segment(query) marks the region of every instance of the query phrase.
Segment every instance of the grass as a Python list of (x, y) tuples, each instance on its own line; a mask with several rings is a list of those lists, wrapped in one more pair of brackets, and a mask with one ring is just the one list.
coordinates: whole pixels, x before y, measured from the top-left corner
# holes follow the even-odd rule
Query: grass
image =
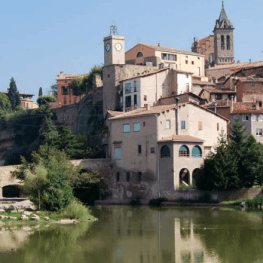
[(239, 199), (240, 200), (224, 201), (219, 204), (229, 205), (238, 206), (241, 202), (245, 202), (248, 207), (253, 207), (251, 208), (255, 207), (260, 204), (263, 205), (263, 196), (257, 196), (253, 198)]
[[(32, 215), (28, 216), (29, 220), (25, 221), (21, 220), (21, 215), (22, 217), (23, 212), (19, 212), (11, 213), (11, 210), (5, 210), (5, 212), (0, 212), (0, 215), (10, 216), (15, 217), (17, 217), (17, 220), (5, 218), (6, 219), (0, 219), (1, 221), (5, 223), (10, 222), (26, 222), (24, 223), (33, 222), (39, 222), (43, 221), (48, 222), (43, 218), (48, 217), (49, 217), (49, 222), (53, 222), (58, 221), (62, 219), (74, 219), (81, 222), (92, 221), (96, 221), (97, 219), (93, 216), (91, 215), (91, 211), (80, 202), (75, 200), (68, 206), (68, 207), (62, 210), (57, 212), (43, 211), (35, 212), (37, 211), (32, 211)], [(37, 214), (40, 218), (40, 220), (39, 221), (32, 219), (33, 215), (33, 214)]]

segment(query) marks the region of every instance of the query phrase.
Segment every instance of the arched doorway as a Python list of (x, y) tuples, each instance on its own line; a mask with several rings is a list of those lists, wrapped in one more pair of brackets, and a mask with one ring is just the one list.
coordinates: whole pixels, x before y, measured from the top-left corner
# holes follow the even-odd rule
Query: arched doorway
[(190, 182), (190, 174), (188, 169), (184, 168), (182, 169), (181, 170), (179, 175), (180, 181), (180, 185), (182, 184), (186, 186), (189, 186)]
[(2, 191), (3, 197), (10, 197), (8, 198), (16, 197), (20, 197), (20, 190), (18, 186), (14, 185), (6, 185), (8, 186), (4, 186)]

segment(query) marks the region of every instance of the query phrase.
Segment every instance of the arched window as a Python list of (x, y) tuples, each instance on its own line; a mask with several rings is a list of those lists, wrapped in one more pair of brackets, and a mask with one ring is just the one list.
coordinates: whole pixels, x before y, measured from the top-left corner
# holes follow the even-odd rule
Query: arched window
[(227, 39), (227, 50), (230, 50), (230, 36), (228, 34)]
[(68, 89), (64, 86), (62, 86), (62, 95), (67, 95), (68, 93)]
[(180, 184), (184, 184), (185, 186), (189, 186), (190, 182), (190, 178), (189, 174), (190, 176), (188, 169), (184, 168), (182, 169), (181, 170), (179, 175), (180, 183)]
[(143, 53), (142, 52), (138, 52), (137, 55), (137, 57), (143, 57)]
[(187, 146), (184, 145), (180, 147), (179, 152), (179, 157), (189, 157), (189, 150)]
[(224, 36), (225, 35), (221, 35), (221, 50), (224, 50), (225, 45)]
[(170, 150), (168, 146), (166, 145), (164, 145), (161, 149), (161, 158), (169, 158), (170, 156)]
[(194, 146), (192, 152), (192, 157), (197, 158), (201, 158), (202, 156), (202, 151), (200, 147), (198, 146)]

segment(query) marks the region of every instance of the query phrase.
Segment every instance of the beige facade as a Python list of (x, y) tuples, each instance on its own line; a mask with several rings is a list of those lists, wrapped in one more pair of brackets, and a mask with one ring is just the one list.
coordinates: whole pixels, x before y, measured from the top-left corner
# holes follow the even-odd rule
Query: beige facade
[(145, 44), (140, 43), (125, 53), (125, 57), (126, 63), (131, 64), (139, 64), (144, 65), (151, 62), (153, 66), (163, 67), (169, 65), (175, 69), (193, 73), (194, 76), (205, 76), (204, 67), (205, 67), (204, 60), (204, 55), (199, 54), (192, 52), (184, 50), (165, 47), (159, 45), (157, 46)]
[(145, 198), (150, 198), (157, 197), (162, 191), (173, 190), (179, 187), (180, 183), (193, 184), (193, 175), (201, 165), (205, 156), (217, 143), (217, 138), (221, 132), (226, 132), (227, 120), (219, 115), (203, 108), (193, 103), (189, 103), (179, 104), (177, 109), (176, 104), (151, 107), (147, 111), (144, 107), (131, 112), (123, 113), (117, 113), (111, 112), (109, 135), (109, 155), (113, 164), (113, 168), (111, 172), (112, 183), (116, 189), (121, 184), (124, 192), (128, 190), (130, 197), (134, 197), (134, 193), (139, 193)]
[(158, 70), (154, 71), (150, 71), (133, 78), (127, 79), (121, 82), (123, 111), (133, 110), (145, 106), (146, 104), (152, 106), (158, 104), (158, 100), (164, 97), (168, 97), (180, 94), (191, 92), (192, 84), (192, 74), (188, 72), (178, 71), (168, 68)]

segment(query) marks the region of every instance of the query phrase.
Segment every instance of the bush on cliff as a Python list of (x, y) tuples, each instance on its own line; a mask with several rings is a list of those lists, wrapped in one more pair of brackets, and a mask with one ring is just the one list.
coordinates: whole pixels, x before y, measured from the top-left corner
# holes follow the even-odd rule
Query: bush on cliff
[(28, 162), (25, 158), (22, 158), (22, 165), (16, 170), (15, 174), (17, 178), (22, 180), (23, 182), (22, 190), (39, 209), (51, 211), (57, 211), (65, 208), (74, 200), (73, 193), (73, 189), (84, 183), (97, 183), (100, 179), (98, 172), (82, 173), (81, 170), (81, 166), (73, 165), (64, 151), (61, 151), (46, 144), (41, 146), (38, 151), (32, 153), (32, 162)]

